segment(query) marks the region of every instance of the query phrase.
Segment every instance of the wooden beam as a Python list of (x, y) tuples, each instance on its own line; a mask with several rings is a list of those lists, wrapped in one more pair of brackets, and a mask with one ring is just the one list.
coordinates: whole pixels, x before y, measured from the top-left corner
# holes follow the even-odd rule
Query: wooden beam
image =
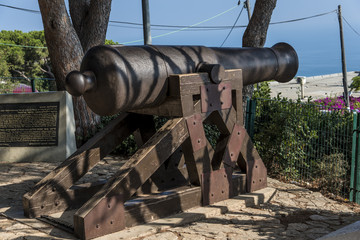
[(267, 187), (267, 170), (263, 162), (253, 144), (249, 136), (246, 131), (243, 131), (244, 138), (242, 144), (240, 155), (238, 159), (238, 166), (242, 169), (246, 168), (247, 186), (247, 192), (251, 192)]
[(23, 204), (25, 217), (34, 217), (52, 212), (57, 211), (57, 207), (54, 202), (49, 203), (47, 200), (47, 195), (57, 193), (60, 202), (62, 206), (69, 205), (66, 201), (69, 197), (66, 192), (71, 186), (91, 169), (103, 158), (107, 155), (119, 144), (136, 129), (136, 119), (134, 114), (123, 113), (97, 134), (81, 147), (72, 155), (34, 186), (34, 188), (23, 196)]
[[(74, 216), (74, 227), (76, 235), (81, 238), (85, 238), (85, 234), (84, 230), (88, 228), (89, 223), (86, 219), (93, 219), (92, 214), (97, 213), (92, 209), (97, 209), (97, 206), (113, 196), (121, 195), (122, 201), (127, 201), (137, 190), (170, 156), (185, 140), (189, 135), (187, 131), (185, 120), (182, 117), (170, 120), (123, 165), (120, 169), (104, 186), (101, 191), (96, 194), (77, 211)], [(105, 215), (102, 221), (110, 222)], [(111, 226), (108, 231), (112, 231)]]

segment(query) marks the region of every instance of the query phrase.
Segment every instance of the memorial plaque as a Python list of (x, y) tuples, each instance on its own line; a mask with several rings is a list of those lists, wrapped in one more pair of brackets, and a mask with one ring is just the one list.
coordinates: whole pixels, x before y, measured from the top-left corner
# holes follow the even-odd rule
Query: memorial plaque
[(0, 147), (27, 147), (58, 146), (59, 116), (60, 102), (37, 102), (35, 103), (12, 103), (0, 104)]

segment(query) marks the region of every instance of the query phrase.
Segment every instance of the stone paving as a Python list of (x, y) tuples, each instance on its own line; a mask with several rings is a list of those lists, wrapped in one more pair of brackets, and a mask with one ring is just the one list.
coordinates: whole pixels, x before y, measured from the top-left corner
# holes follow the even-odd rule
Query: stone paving
[[(148, 240), (161, 239), (173, 240), (232, 239), (315, 239), (360, 220), (360, 206), (351, 203), (334, 201), (325, 197), (320, 192), (314, 192), (298, 186), (268, 178), (268, 186), (277, 190), (274, 196), (266, 203), (251, 207), (241, 207), (231, 209), (224, 214), (218, 213), (185, 225), (166, 229), (160, 228), (155, 231), (146, 231), (141, 234), (128, 239)], [(34, 184), (55, 167), (55, 163), (0, 163), (0, 239), (75, 239), (70, 235), (60, 230), (54, 231), (53, 227), (31, 223), (19, 217), (13, 217), (10, 213), (22, 211), (21, 200), (22, 195), (30, 189)], [(93, 171), (93, 177), (88, 175), (88, 179), (109, 177), (122, 162), (112, 158), (107, 158), (98, 169)], [(117, 238), (102, 238), (105, 239), (125, 239), (117, 236)]]

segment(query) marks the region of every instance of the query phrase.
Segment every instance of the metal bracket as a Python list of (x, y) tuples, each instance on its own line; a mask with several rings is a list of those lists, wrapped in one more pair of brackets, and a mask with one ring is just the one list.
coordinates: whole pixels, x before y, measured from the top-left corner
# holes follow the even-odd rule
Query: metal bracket
[(262, 160), (260, 159), (255, 159), (252, 161), (248, 161), (247, 164), (247, 187), (248, 192), (252, 192), (267, 187), (267, 170)]
[(218, 170), (202, 174), (202, 185), (201, 183), (203, 205), (205, 206), (217, 202), (228, 199), (233, 197), (232, 174), (232, 168), (223, 168)]
[(243, 142), (246, 132), (245, 128), (237, 124), (234, 125), (234, 126), (230, 137), (223, 157), (223, 162), (229, 166), (233, 168), (235, 168), (243, 143)]
[(210, 84), (202, 85), (201, 88), (200, 92), (201, 98), (201, 110), (203, 113), (207, 112), (211, 112), (217, 110), (227, 109), (231, 108), (232, 104), (232, 102), (231, 83), (222, 83), (222, 82), (218, 84)]
[(193, 148), (193, 152), (196, 152), (206, 146), (206, 139), (202, 121), (202, 116), (199, 114), (195, 114), (185, 119), (186, 120), (187, 126), (191, 141), (192, 146)]

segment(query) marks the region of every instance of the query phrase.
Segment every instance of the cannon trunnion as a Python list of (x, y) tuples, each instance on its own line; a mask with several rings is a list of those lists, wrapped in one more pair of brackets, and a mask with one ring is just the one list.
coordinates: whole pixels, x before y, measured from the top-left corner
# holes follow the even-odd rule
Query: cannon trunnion
[[(267, 186), (267, 170), (243, 125), (242, 89), (244, 85), (273, 79), (282, 82), (290, 81), (296, 73), (298, 66), (297, 54), (292, 47), (285, 43), (279, 43), (270, 48), (223, 49), (219, 48), (193, 47), (149, 46), (133, 47), (117, 46), (113, 47), (101, 46), (91, 49), (84, 57), (80, 70), (68, 73), (66, 87), (73, 96), (83, 96), (91, 109), (100, 115), (120, 114), (116, 118), (43, 179), (30, 191), (23, 196), (24, 214), (29, 217), (51, 216), (46, 219), (55, 219), (53, 213), (77, 209), (73, 214), (72, 231), (82, 239), (89, 239), (120, 231), (124, 228), (155, 220), (197, 206), (204, 206), (225, 200), (241, 193), (257, 191)], [(135, 137), (138, 147), (138, 151), (119, 168), (118, 172), (104, 182), (84, 184), (75, 183), (96, 165), (131, 134)], [(205, 135), (203, 123), (209, 123), (217, 126), (220, 136), (215, 146), (210, 144)], [(168, 120), (161, 128), (155, 129), (153, 116), (168, 116)]]

